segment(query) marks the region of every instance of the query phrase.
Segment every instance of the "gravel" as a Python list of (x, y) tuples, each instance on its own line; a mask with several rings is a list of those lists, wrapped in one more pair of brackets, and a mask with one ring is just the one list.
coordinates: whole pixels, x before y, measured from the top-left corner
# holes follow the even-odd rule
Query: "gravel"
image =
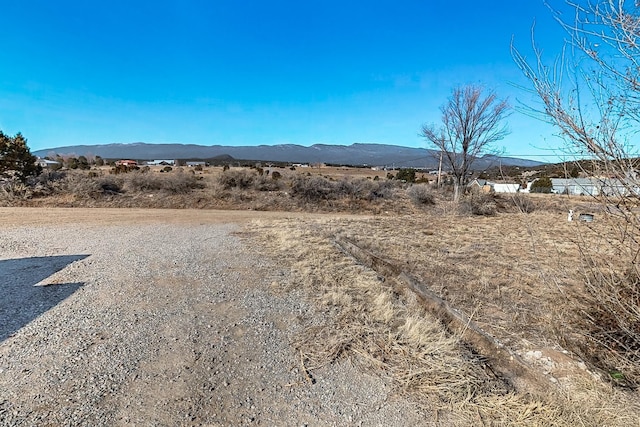
[(361, 373), (346, 360), (314, 371), (310, 380), (291, 342), (313, 310), (295, 290), (284, 295), (273, 291), (270, 283), (287, 280), (290, 272), (259, 255), (259, 249), (237, 236), (238, 226), (229, 224), (62, 224), (30, 227), (18, 226), (0, 229), (0, 426), (59, 425), (63, 426), (162, 425), (288, 425), (423, 425), (428, 424), (408, 401), (393, 396), (389, 387), (379, 378)]

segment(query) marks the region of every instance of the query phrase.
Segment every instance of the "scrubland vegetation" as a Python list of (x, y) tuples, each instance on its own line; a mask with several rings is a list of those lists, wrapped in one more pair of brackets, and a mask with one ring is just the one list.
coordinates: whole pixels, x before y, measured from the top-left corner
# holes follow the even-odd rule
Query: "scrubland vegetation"
[[(474, 224), (473, 217), (492, 217), (505, 214), (525, 230), (532, 227), (527, 217), (518, 214), (536, 212), (543, 216), (550, 215), (565, 221), (568, 209), (599, 211), (603, 208), (586, 198), (573, 198), (557, 195), (530, 195), (524, 194), (502, 195), (470, 192), (457, 203), (451, 201), (451, 189), (446, 187), (438, 189), (433, 183), (408, 183), (403, 180), (360, 176), (343, 176), (334, 169), (292, 170), (284, 168), (265, 170), (258, 168), (205, 168), (199, 171), (188, 168), (175, 168), (167, 173), (160, 167), (118, 172), (112, 168), (104, 167), (87, 170), (69, 170), (47, 171), (24, 182), (16, 181), (6, 182), (0, 186), (0, 203), (4, 206), (121, 207), (166, 208), (209, 208), (327, 212), (343, 212), (380, 215), (398, 222), (398, 227), (408, 226), (418, 218), (440, 218), (453, 216), (458, 224)], [(501, 237), (498, 229), (490, 239), (497, 242)], [(434, 235), (442, 236), (443, 230), (431, 230)], [(576, 236), (566, 235), (563, 239), (573, 241)], [(528, 242), (522, 242), (524, 252), (528, 251)], [(487, 246), (485, 256), (494, 257)], [(404, 238), (390, 245), (404, 244)], [(574, 263), (579, 263), (581, 259), (577, 255)], [(505, 219), (501, 219), (492, 220), (497, 224)], [(427, 235), (425, 240), (434, 240)]]
[(412, 186), (402, 180), (360, 176), (350, 177), (336, 175), (334, 170), (315, 169), (311, 172), (294, 171), (284, 168), (276, 168), (264, 170), (260, 168), (205, 168), (199, 171), (192, 168), (175, 168), (165, 173), (163, 168), (145, 168), (127, 171), (103, 167), (90, 170), (49, 170), (24, 182), (11, 181), (0, 184), (0, 204), (7, 206), (76, 206), (174, 208), (213, 208), (236, 209), (312, 211), (334, 212), (339, 211), (371, 213), (392, 212), (409, 212), (418, 207), (434, 204), (433, 190), (425, 185)]
[[(388, 377), (400, 393), (419, 400), (427, 410), (437, 409), (441, 416), (466, 425), (477, 422), (517, 425), (627, 425), (640, 410), (635, 391), (640, 378), (637, 354), (638, 312), (637, 279), (628, 268), (632, 260), (610, 243), (618, 237), (611, 233), (614, 218), (606, 214), (606, 206), (595, 199), (568, 195), (467, 193), (457, 202), (452, 202), (452, 187), (439, 188), (424, 177), (415, 177), (416, 183), (382, 177), (383, 172), (314, 168), (293, 170), (286, 168), (150, 168), (126, 171), (105, 167), (91, 169), (47, 171), (23, 181), (5, 181), (0, 187), (1, 206), (113, 207), (239, 209), (366, 214), (363, 218), (271, 222), (252, 227), (271, 256), (291, 260), (291, 268), (300, 279), (275, 290), (285, 292), (299, 288), (329, 314), (329, 324), (310, 324), (297, 343), (310, 370), (345, 357), (378, 374)], [(422, 307), (416, 296), (358, 266), (334, 247), (335, 236), (343, 236), (410, 273), (541, 372), (549, 381), (549, 392), (542, 395), (533, 383), (527, 392), (494, 373), (481, 354)], [(596, 214), (594, 223), (567, 222), (568, 209)], [(607, 283), (619, 284), (613, 288), (601, 287), (602, 272), (608, 272)]]

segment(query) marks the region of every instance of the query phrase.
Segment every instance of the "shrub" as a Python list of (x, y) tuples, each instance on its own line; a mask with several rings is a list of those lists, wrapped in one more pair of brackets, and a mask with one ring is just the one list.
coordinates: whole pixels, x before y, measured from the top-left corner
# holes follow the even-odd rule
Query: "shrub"
[(366, 179), (360, 178), (351, 181), (352, 188), (352, 192), (351, 196), (358, 199), (371, 200), (377, 197), (373, 194), (379, 186), (370, 179)]
[(84, 155), (83, 157), (82, 155), (78, 157), (77, 162), (77, 168), (81, 169), (82, 170), (89, 170), (91, 166), (89, 164), (88, 160)]
[(420, 178), (416, 178), (415, 183), (425, 184), (429, 184), (429, 178), (423, 174), (423, 175), (420, 176)]
[(103, 194), (117, 194), (122, 192), (122, 189), (119, 183), (111, 177), (107, 176), (98, 178), (97, 182), (100, 189)]
[(140, 168), (137, 166), (117, 165), (111, 169), (110, 173), (113, 174), (130, 173), (128, 172), (138, 171)]
[(55, 193), (64, 187), (64, 183), (67, 173), (59, 170), (55, 170), (45, 169), (43, 173), (37, 176), (28, 178), (27, 184), (33, 189), (32, 196), (35, 197), (40, 197), (49, 195)]
[(363, 178), (349, 180), (345, 179), (336, 183), (335, 188), (336, 197), (349, 197), (360, 200), (365, 200), (369, 201), (383, 196), (381, 190), (381, 186), (379, 182), (373, 182), (372, 180)]
[(282, 177), (281, 173), (277, 171), (273, 171), (271, 174), (271, 178), (274, 180), (277, 180), (281, 178)]
[(374, 181), (366, 179), (353, 179), (355, 180), (344, 179), (337, 181), (333, 181), (325, 177), (314, 175), (310, 176), (302, 175), (298, 175), (292, 178), (290, 185), (291, 185), (290, 194), (295, 197), (299, 197), (307, 201), (334, 200), (347, 198), (370, 201), (380, 198), (391, 198), (396, 184), (390, 181)]
[(404, 182), (411, 183), (415, 182), (416, 177), (416, 173), (415, 169), (411, 168), (401, 168), (397, 173), (395, 179), (399, 180)]
[(333, 188), (333, 198), (350, 197), (356, 197), (359, 191), (359, 186), (354, 183), (346, 178), (334, 183), (331, 183)]
[(280, 181), (276, 179), (270, 179), (264, 175), (256, 177), (254, 184), (254, 188), (259, 191), (276, 191), (280, 190), (282, 186)]
[(127, 191), (141, 192), (160, 191), (173, 194), (182, 194), (187, 193), (194, 189), (201, 188), (204, 186), (193, 174), (179, 173), (161, 174), (163, 175), (151, 173), (147, 174), (141, 173), (135, 173), (129, 174), (124, 178), (124, 185)]
[(434, 195), (431, 190), (427, 185), (423, 184), (415, 184), (407, 189), (407, 194), (412, 201), (417, 205), (431, 205), (435, 204), (435, 199)]
[(634, 264), (626, 271), (619, 271), (609, 265), (603, 265), (602, 260), (591, 259), (585, 285), (588, 294), (579, 295), (582, 305), (574, 320), (575, 325), (582, 333), (579, 340), (561, 333), (567, 341), (567, 346), (599, 368), (607, 372), (614, 383), (635, 388), (640, 384), (640, 279), (638, 269)]
[(32, 191), (30, 187), (18, 179), (12, 179), (0, 183), (0, 201), (24, 200), (29, 199), (32, 195)]
[(256, 178), (256, 174), (254, 172), (247, 170), (227, 170), (218, 176), (218, 183), (222, 185), (226, 189), (235, 188), (246, 189), (252, 186)]
[(479, 194), (469, 193), (461, 201), (459, 205), (460, 213), (484, 216), (492, 216), (496, 214), (497, 208), (494, 198), (492, 194), (478, 193)]
[(290, 194), (295, 197), (299, 197), (308, 201), (316, 201), (329, 199), (333, 197), (334, 193), (333, 183), (325, 178), (318, 176), (312, 176), (296, 175), (291, 182)]
[(389, 199), (393, 198), (394, 192), (400, 185), (395, 181), (384, 180), (386, 181), (373, 181), (374, 186), (371, 190), (370, 197), (372, 199), (382, 198)]
[(114, 194), (122, 192), (121, 187), (116, 178), (109, 176), (104, 177), (90, 178), (85, 173), (70, 173), (65, 177), (62, 190), (73, 194), (82, 198), (86, 197), (97, 198), (107, 194)]
[(60, 181), (65, 179), (67, 173), (59, 169), (55, 170), (51, 169), (45, 169), (39, 176), (31, 177), (28, 181), (29, 185), (33, 186), (42, 185), (46, 185), (51, 183)]
[(511, 199), (514, 205), (518, 210), (519, 212), (526, 213), (530, 213), (534, 212), (536, 208), (535, 204), (529, 196), (519, 193), (517, 193), (512, 195)]

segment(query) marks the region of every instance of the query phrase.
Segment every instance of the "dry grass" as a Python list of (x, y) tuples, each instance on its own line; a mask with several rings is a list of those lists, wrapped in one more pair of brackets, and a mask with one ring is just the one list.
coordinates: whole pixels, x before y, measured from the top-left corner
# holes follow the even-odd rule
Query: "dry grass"
[[(426, 314), (412, 295), (398, 295), (389, 283), (383, 283), (375, 274), (353, 263), (335, 248), (326, 234), (310, 228), (291, 228), (282, 224), (266, 224), (261, 226), (263, 232), (269, 233), (263, 244), (279, 254), (283, 252), (298, 260), (293, 266), (296, 276), (301, 278), (299, 282), (286, 285), (289, 290), (293, 286), (307, 290), (321, 312), (328, 314), (322, 324), (311, 324), (296, 344), (304, 353), (309, 369), (313, 370), (347, 355), (355, 356), (354, 361), (373, 368), (392, 379), (398, 389), (405, 392), (421, 391), (438, 394), (442, 402), (463, 399), (475, 394), (481, 389), (491, 388), (506, 391), (503, 382), (486, 373), (479, 358), (459, 347), (457, 337), (448, 336), (437, 320)], [(460, 364), (460, 359), (472, 362)], [(442, 387), (438, 385), (449, 384), (453, 387)]]
[[(399, 393), (410, 397), (446, 425), (638, 425), (640, 406), (635, 393), (619, 389), (589, 374), (580, 363), (562, 350), (558, 333), (574, 292), (582, 290), (576, 236), (590, 240), (600, 232), (577, 222), (567, 223), (565, 214), (536, 212), (531, 214), (505, 214), (490, 218), (428, 215), (350, 220), (312, 220), (257, 224), (253, 227), (274, 257), (290, 260), (295, 274), (290, 283), (282, 283), (282, 291), (297, 289), (314, 301), (319, 312), (309, 319), (308, 327), (295, 344), (301, 348), (310, 371), (344, 357), (389, 380)], [(475, 320), (484, 328), (557, 382), (543, 395), (517, 393), (502, 380), (493, 376), (482, 360), (424, 310), (412, 294), (407, 294), (392, 283), (381, 281), (374, 272), (358, 265), (332, 245), (332, 237), (337, 234), (355, 240), (368, 249), (394, 260)]]

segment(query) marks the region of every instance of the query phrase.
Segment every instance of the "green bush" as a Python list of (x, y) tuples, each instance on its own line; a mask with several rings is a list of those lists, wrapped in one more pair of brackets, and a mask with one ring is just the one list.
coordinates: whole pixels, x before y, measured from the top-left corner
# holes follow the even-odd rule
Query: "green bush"
[(530, 189), (530, 193), (551, 193), (553, 187), (552, 182), (550, 178), (545, 176), (538, 179), (533, 182)]
[(90, 165), (87, 158), (84, 156), (79, 156), (77, 159), (77, 168), (83, 170), (89, 170), (91, 166)]
[(411, 168), (401, 168), (397, 173), (395, 177), (395, 179), (405, 182), (410, 183), (414, 183), (416, 179), (416, 173), (415, 169)]
[(17, 179), (24, 184), (30, 176), (36, 176), (42, 172), (42, 168), (36, 163), (36, 157), (32, 155), (27, 145), (27, 140), (19, 133), (12, 138), (0, 131), (0, 178), (6, 178)]

